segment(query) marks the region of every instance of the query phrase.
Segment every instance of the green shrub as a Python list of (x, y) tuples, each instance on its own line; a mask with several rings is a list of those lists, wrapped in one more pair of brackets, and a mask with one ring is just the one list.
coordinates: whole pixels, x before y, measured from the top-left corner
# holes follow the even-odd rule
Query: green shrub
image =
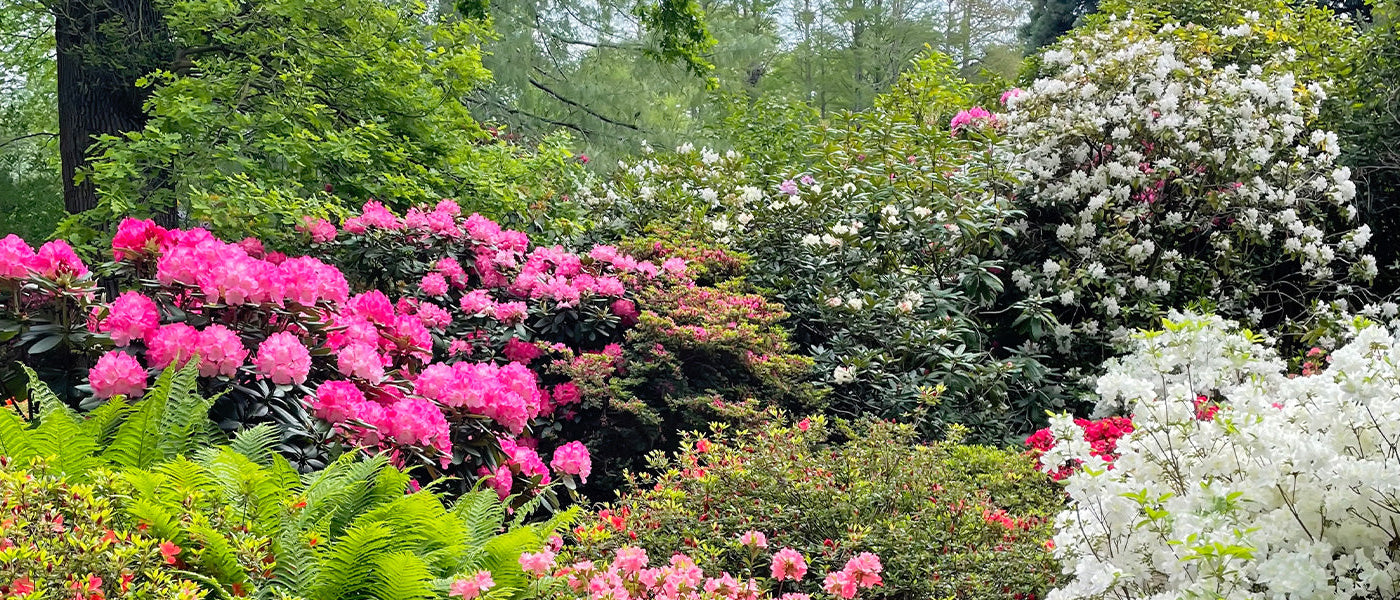
[(815, 572), (837, 569), (860, 551), (878, 553), (885, 567), (885, 586), (870, 593), (889, 598), (1023, 598), (1043, 595), (1059, 569), (1044, 545), (1052, 530), (1049, 520), (1061, 507), (1061, 494), (1025, 455), (987, 447), (962, 445), (954, 439), (938, 445), (917, 445), (911, 427), (882, 423), (834, 434), (819, 416), (791, 425), (772, 425), (747, 431), (716, 427), (710, 436), (690, 436), (675, 457), (652, 456), (656, 475), (633, 475), (626, 493), (599, 513), (597, 521), (574, 529), (583, 555), (600, 557), (623, 545), (637, 545), (654, 557), (686, 552), (707, 570), (727, 571), (737, 576), (767, 576), (768, 560), (739, 542), (739, 536), (751, 530), (765, 533), (770, 553), (787, 546), (803, 553)]

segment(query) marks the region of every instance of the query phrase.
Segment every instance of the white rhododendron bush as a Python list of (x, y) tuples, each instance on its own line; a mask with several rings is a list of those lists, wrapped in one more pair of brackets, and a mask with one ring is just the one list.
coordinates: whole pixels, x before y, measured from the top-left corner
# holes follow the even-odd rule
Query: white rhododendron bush
[(1072, 578), (1048, 598), (1324, 598), (1395, 597), (1400, 570), (1394, 556), (1400, 540), (1400, 337), (1386, 328), (1360, 319), (1353, 322), (1354, 338), (1331, 354), (1325, 367), (1311, 376), (1286, 375), (1285, 364), (1263, 338), (1220, 318), (1173, 314), (1161, 330), (1137, 336), (1134, 353), (1112, 362), (1097, 386), (1103, 406), (1123, 406), (1133, 415), (1134, 429), (1117, 441), (1116, 458), (1093, 455), (1082, 429), (1067, 416), (1055, 418), (1051, 427), (1056, 443), (1040, 458), (1048, 471), (1066, 463), (1080, 465), (1065, 479), (1070, 505), (1058, 518), (1053, 548)]
[(1216, 31), (1195, 25), (1157, 24), (1144, 19), (1115, 19), (1077, 34), (1043, 55), (1042, 77), (1028, 89), (1007, 93), (1006, 133), (1022, 183), (1018, 204), (1028, 214), (1017, 226), (1025, 235), (1010, 279), (1019, 291), (1055, 314), (1060, 323), (1047, 349), (1068, 353), (1087, 343), (1121, 347), (1133, 329), (1151, 324), (1161, 309), (1208, 298), (1220, 313), (1254, 324), (1275, 325), (1302, 314), (1318, 298), (1350, 294), (1377, 274), (1377, 263), (1364, 250), (1372, 231), (1357, 221), (1350, 170), (1337, 164), (1339, 149), (1336, 133), (1319, 128), (1318, 110), (1326, 95), (1323, 83), (1297, 80), (1289, 69), (1297, 53), (1281, 49), (1263, 62), (1241, 67), (1237, 59), (1265, 36), (1257, 16), (1245, 15), (1242, 23)]

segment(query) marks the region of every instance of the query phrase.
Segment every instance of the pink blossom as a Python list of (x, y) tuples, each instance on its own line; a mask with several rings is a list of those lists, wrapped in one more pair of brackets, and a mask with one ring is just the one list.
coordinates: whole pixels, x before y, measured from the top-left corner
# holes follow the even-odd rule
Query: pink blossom
[(494, 307), (494, 318), (502, 323), (511, 324), (521, 323), (528, 314), (528, 309), (525, 303), (521, 302), (509, 302), (499, 304)]
[(572, 382), (566, 382), (556, 385), (553, 389), (553, 398), (555, 403), (561, 406), (566, 406), (578, 403), (581, 398), (581, 394), (577, 385)]
[(537, 553), (523, 552), (519, 558), (519, 563), (523, 571), (531, 574), (537, 577), (541, 577), (549, 573), (552, 568), (556, 557), (555, 553), (547, 549)]
[(687, 269), (686, 261), (684, 259), (678, 258), (669, 258), (662, 263), (662, 270), (674, 276), (681, 276), (685, 274)]
[(199, 332), (193, 327), (184, 323), (172, 323), (160, 327), (146, 339), (147, 359), (154, 368), (162, 369), (171, 366), (182, 367), (193, 355), (199, 345)]
[(774, 554), (771, 566), (771, 573), (773, 578), (779, 581), (790, 579), (795, 581), (800, 580), (804, 577), (808, 569), (806, 562), (801, 553), (790, 548), (783, 548)]
[(14, 234), (10, 234), (0, 240), (0, 279), (21, 279), (28, 276), (29, 266), (35, 255), (33, 249), (21, 238)]
[(631, 300), (623, 299), (613, 301), (610, 307), (613, 313), (619, 316), (624, 326), (628, 326), (637, 322), (640, 314), (636, 306)]
[(797, 195), (800, 191), (797, 184), (794, 180), (788, 179), (790, 180), (784, 180), (779, 186), (779, 191), (784, 194), (789, 195)]
[(295, 334), (287, 332), (279, 332), (271, 335), (259, 345), (258, 350), (253, 362), (260, 377), (270, 378), (275, 385), (300, 384), (304, 383), (309, 373), (311, 360), (309, 351)]
[(490, 314), (494, 313), (496, 305), (486, 290), (474, 290), (462, 296), (459, 302), (459, 306), (463, 312), (474, 315)]
[(132, 218), (126, 218), (121, 221), (112, 242), (113, 255), (115, 260), (122, 261), (129, 257), (157, 253), (167, 241), (167, 231), (151, 220), (140, 220)]
[(550, 464), (558, 472), (580, 476), (580, 480), (586, 482), (587, 478), (591, 473), (591, 459), (587, 449), (580, 441), (572, 441), (557, 448)]
[(98, 331), (109, 334), (116, 346), (127, 346), (132, 340), (143, 339), (154, 331), (159, 325), (159, 313), (156, 303), (148, 297), (136, 291), (127, 291), (118, 296), (109, 307), (107, 316), (98, 323)]
[(450, 452), (450, 430), (444, 416), (439, 408), (429, 400), (417, 397), (406, 397), (391, 405), (388, 426), (380, 431), (389, 435), (402, 444), (436, 448), (444, 452)]
[(508, 360), (515, 362), (522, 363), (527, 365), (541, 354), (541, 350), (534, 344), (522, 341), (518, 338), (512, 337), (505, 345), (503, 353)]
[(483, 466), (478, 469), (478, 475), (483, 478), (487, 485), (497, 492), (499, 499), (503, 500), (509, 497), (513, 484), (513, 473), (508, 465), (499, 465), (495, 471), (492, 471)]
[(434, 266), (434, 270), (443, 275), (454, 288), (460, 289), (465, 287), (467, 279), (465, 271), (459, 262), (453, 257), (443, 257), (436, 262)]
[(761, 532), (751, 530), (744, 533), (739, 536), (739, 541), (742, 546), (750, 546), (756, 548), (768, 548), (767, 539), (765, 534)]
[(47, 279), (56, 279), (61, 275), (69, 275), (75, 277), (82, 277), (88, 274), (89, 270), (67, 242), (63, 240), (53, 240), (42, 245), (30, 262), (30, 268)]
[(421, 279), (419, 286), (421, 290), (425, 295), (435, 297), (441, 297), (446, 295), (448, 291), (448, 283), (446, 279), (442, 274), (435, 272), (430, 272)]
[(823, 583), (823, 590), (833, 595), (838, 596), (847, 600), (854, 598), (857, 592), (857, 587), (850, 574), (844, 571), (827, 573)]
[(424, 302), (417, 307), (417, 315), (428, 328), (435, 330), (443, 330), (452, 323), (452, 315), (445, 309), (435, 304)]
[(375, 345), (361, 341), (357, 341), (348, 344), (339, 350), (337, 357), (337, 365), (339, 372), (346, 376), (362, 378), (372, 383), (378, 383), (384, 378), (384, 362)]
[(233, 377), (249, 353), (237, 333), (220, 324), (212, 324), (199, 333), (197, 349), (201, 358), (199, 370), (201, 376), (210, 377), (217, 375)]
[(332, 424), (341, 423), (351, 419), (359, 418), (363, 406), (367, 401), (362, 391), (352, 382), (341, 380), (332, 380), (324, 382), (317, 388), (315, 397), (312, 401), (312, 409), (317, 417)]
[(133, 397), (140, 396), (146, 387), (147, 373), (135, 357), (120, 351), (111, 351), (100, 357), (89, 373), (89, 383), (95, 397), (108, 398), (118, 395)]
[(319, 218), (314, 218), (310, 216), (304, 216), (302, 220), (303, 224), (297, 227), (298, 230), (309, 232), (314, 243), (327, 243), (334, 240), (337, 234), (337, 230), (335, 226), (327, 220)]
[(632, 574), (637, 573), (647, 566), (649, 560), (646, 552), (641, 548), (629, 546), (625, 546), (616, 550), (613, 566), (625, 573)]
[(450, 595), (459, 597), (465, 600), (472, 600), (480, 596), (495, 585), (490, 572), (482, 570), (466, 578), (454, 581), (450, 588)]

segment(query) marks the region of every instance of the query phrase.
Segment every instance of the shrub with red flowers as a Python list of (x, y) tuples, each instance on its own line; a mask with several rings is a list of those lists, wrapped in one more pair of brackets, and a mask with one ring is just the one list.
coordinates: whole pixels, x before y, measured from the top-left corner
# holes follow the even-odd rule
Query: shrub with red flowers
[[(741, 417), (755, 412), (756, 399), (786, 405), (812, 405), (819, 396), (808, 383), (812, 362), (794, 355), (778, 322), (787, 316), (780, 306), (730, 288), (699, 286), (689, 273), (692, 263), (712, 273), (712, 266), (739, 260), (715, 250), (630, 245), (639, 255), (605, 244), (577, 254), (560, 246), (533, 246), (525, 233), (505, 229), (478, 215), (463, 215), (452, 201), (412, 209), (401, 217), (373, 201), (333, 233), (331, 225), (312, 221), (307, 227), (314, 250), (334, 258), (355, 285), (385, 290), (400, 298), (393, 308), (420, 318), (428, 328), (434, 354), (443, 364), (428, 366), (417, 384), (417, 392), (447, 407), (472, 407), (491, 400), (494, 388), (517, 399), (491, 415), (517, 435), (529, 428), (525, 445), (583, 440), (592, 451), (593, 490), (610, 489), (614, 475), (654, 448), (675, 444), (677, 428), (700, 426), (710, 419)], [(541, 428), (526, 424), (553, 413), (558, 418)], [(487, 460), (482, 474), (498, 473), (500, 466)], [(498, 387), (484, 385), (493, 378), (502, 380)]]
[[(1090, 453), (1094, 456), (1100, 457), (1110, 464), (1117, 457), (1116, 450), (1118, 440), (1134, 429), (1131, 417), (1108, 417), (1099, 420), (1075, 419), (1075, 424), (1084, 431), (1084, 439), (1089, 445)], [(1048, 427), (1035, 432), (1026, 439), (1025, 444), (1030, 448), (1029, 453), (1039, 462), (1042, 455), (1056, 444), (1056, 439)], [(1208, 402), (1205, 396), (1200, 396), (1196, 404), (1197, 415), (1200, 420), (1211, 420), (1220, 406)], [(1057, 481), (1062, 480), (1069, 476), (1077, 465), (1064, 464), (1050, 474)]]
[(74, 485), (51, 473), (43, 463), (18, 465), (6, 460), (0, 467), (0, 509), (6, 517), (0, 523), (0, 594), (7, 598), (62, 598), (74, 600), (200, 600), (207, 592), (195, 582), (181, 577), (171, 566), (177, 564), (179, 548), (123, 526), (121, 512), (113, 507), (111, 480), (99, 480), (93, 485)]
[[(620, 498), (574, 528), (573, 560), (605, 561), (629, 546), (645, 550), (651, 557), (685, 554), (706, 571), (729, 572), (740, 581), (797, 575), (785, 583), (784, 592), (811, 594), (825, 591), (841, 598), (877, 578), (884, 584), (860, 592), (863, 597), (914, 599), (957, 598), (1028, 600), (1041, 597), (1054, 581), (1059, 567), (1044, 545), (1051, 532), (1051, 518), (1061, 507), (1061, 493), (1023, 454), (951, 441), (934, 445), (917, 445), (912, 427), (877, 423), (861, 429), (831, 426), (820, 416), (784, 425), (780, 416), (770, 414), (771, 424), (750, 429), (717, 426), (708, 435), (688, 435), (680, 452), (672, 457), (653, 455), (651, 475), (633, 475)], [(863, 568), (868, 553), (879, 556), (881, 569)]]

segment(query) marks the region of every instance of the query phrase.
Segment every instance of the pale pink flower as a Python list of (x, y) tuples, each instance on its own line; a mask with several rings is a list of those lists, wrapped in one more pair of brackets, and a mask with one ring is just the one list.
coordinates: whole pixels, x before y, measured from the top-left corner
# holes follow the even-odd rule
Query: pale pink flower
[(465, 578), (454, 581), (450, 588), (450, 595), (459, 597), (465, 600), (471, 600), (480, 596), (495, 585), (490, 572), (483, 570)]
[(232, 377), (242, 365), (249, 353), (238, 334), (225, 326), (218, 324), (212, 324), (199, 333), (197, 348), (201, 358), (199, 370), (201, 376), (210, 377), (217, 375)]
[(300, 384), (304, 383), (309, 373), (311, 360), (309, 351), (295, 334), (287, 332), (278, 332), (270, 336), (260, 344), (253, 362), (260, 376), (270, 378), (275, 385)]

